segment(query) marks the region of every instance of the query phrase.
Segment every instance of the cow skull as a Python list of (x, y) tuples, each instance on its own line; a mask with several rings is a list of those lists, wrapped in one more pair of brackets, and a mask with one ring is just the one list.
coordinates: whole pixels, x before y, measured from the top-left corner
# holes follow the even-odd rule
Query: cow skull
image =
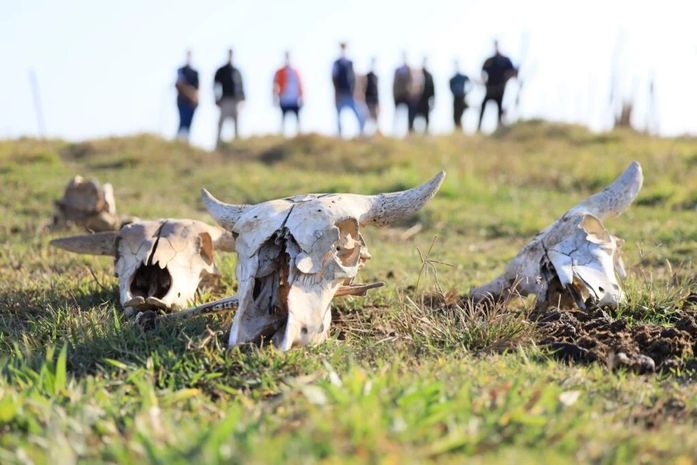
[[(414, 214), (437, 192), (446, 174), (441, 172), (424, 185), (406, 191), (375, 195), (339, 194), (311, 194), (269, 201), (255, 205), (233, 205), (220, 202), (203, 188), (202, 197), (210, 213), (220, 225), (235, 235), (238, 259), (237, 270), (239, 306), (234, 318), (229, 338), (229, 347), (268, 338), (279, 348), (285, 351), (296, 345), (302, 346), (320, 343), (328, 337), (331, 321), (330, 303), (335, 296), (352, 293), (351, 282), (370, 255), (359, 228), (369, 224), (387, 224)], [(357, 286), (358, 292), (365, 293), (366, 286)]]
[(157, 221), (136, 221), (123, 227), (119, 231), (105, 232), (51, 240), (51, 245), (77, 253), (115, 256), (115, 273), (119, 280), (119, 297), (126, 316), (145, 310), (172, 310), (184, 307), (193, 299), (200, 284), (205, 284), (208, 277), (216, 277), (217, 273), (214, 263), (214, 249), (229, 251), (234, 250), (234, 240), (230, 234), (221, 229), (196, 220), (180, 219), (165, 219)]
[(102, 185), (95, 179), (85, 179), (80, 176), (76, 176), (67, 184), (62, 198), (55, 202), (55, 210), (52, 227), (58, 228), (71, 223), (79, 225), (94, 232), (118, 230), (123, 221), (116, 213), (114, 194), (112, 185), (108, 183)]
[(620, 252), (623, 241), (608, 233), (603, 224), (603, 219), (621, 214), (632, 202), (641, 188), (643, 180), (642, 168), (634, 161), (611, 185), (601, 192), (595, 194), (566, 212), (560, 219), (535, 236), (506, 267), (504, 273), (486, 285), (473, 289), (472, 296), (477, 302), (487, 298), (501, 299), (514, 295), (536, 295), (538, 308), (575, 304), (584, 309), (588, 301), (596, 305), (615, 307), (625, 298), (617, 277), (625, 278), (625, 271)]

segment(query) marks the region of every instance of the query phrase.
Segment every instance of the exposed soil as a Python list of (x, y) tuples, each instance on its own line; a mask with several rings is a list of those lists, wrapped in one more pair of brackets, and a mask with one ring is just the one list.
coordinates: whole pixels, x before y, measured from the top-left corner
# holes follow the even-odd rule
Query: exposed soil
[(614, 319), (600, 308), (586, 311), (575, 310), (550, 310), (530, 316), (540, 332), (539, 344), (550, 349), (555, 356), (561, 359), (580, 363), (597, 362), (602, 363), (611, 368), (627, 368), (639, 373), (670, 370), (676, 368), (696, 369), (693, 355), (697, 353), (697, 311), (681, 310), (675, 314), (670, 325), (643, 324), (629, 325), (624, 319)]
[[(537, 344), (548, 349), (553, 357), (573, 363), (600, 363), (611, 369), (625, 368), (638, 373), (664, 372), (676, 369), (684, 370), (692, 374), (697, 373), (697, 293), (691, 293), (675, 306), (675, 312), (666, 324), (642, 323), (633, 322), (621, 317), (614, 317), (605, 309), (589, 307), (588, 311), (576, 308), (537, 310), (526, 316), (520, 315), (533, 326), (533, 337)], [(482, 302), (474, 305), (469, 297), (449, 293), (444, 295), (431, 294), (424, 298), (424, 306), (431, 308), (451, 308), (464, 309), (473, 307), (485, 309), (493, 305), (502, 306), (493, 312), (510, 312), (503, 302)]]

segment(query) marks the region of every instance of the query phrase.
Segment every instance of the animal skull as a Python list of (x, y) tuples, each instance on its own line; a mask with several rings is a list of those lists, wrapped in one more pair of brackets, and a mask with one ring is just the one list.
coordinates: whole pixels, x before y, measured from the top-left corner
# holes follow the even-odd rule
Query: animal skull
[(327, 338), (331, 322), (330, 303), (335, 296), (356, 293), (364, 294), (368, 286), (357, 286), (358, 291), (342, 286), (350, 284), (370, 255), (359, 228), (372, 223), (382, 225), (414, 214), (437, 192), (446, 174), (441, 172), (424, 185), (406, 191), (375, 195), (339, 194), (313, 194), (268, 201), (257, 205), (233, 205), (220, 202), (203, 188), (202, 197), (209, 211), (219, 224), (235, 235), (238, 260), (237, 271), (239, 306), (234, 318), (229, 338), (229, 347), (268, 338), (279, 348), (285, 351), (296, 345), (302, 346), (320, 343)]
[(55, 202), (56, 210), (53, 219), (53, 227), (57, 228), (72, 223), (82, 226), (88, 230), (97, 232), (118, 230), (122, 223), (122, 219), (116, 214), (115, 200), (112, 185), (108, 183), (102, 185), (95, 179), (85, 179), (80, 176), (75, 176), (66, 186), (63, 197)]
[(127, 316), (143, 310), (172, 310), (184, 307), (192, 300), (200, 284), (205, 284), (208, 277), (218, 277), (213, 259), (215, 248), (225, 251), (233, 251), (235, 242), (230, 234), (217, 227), (211, 226), (199, 221), (184, 219), (165, 219), (157, 221), (136, 221), (123, 227), (117, 232), (104, 232), (51, 240), (51, 245), (77, 253), (115, 256), (115, 273), (119, 280), (119, 298)]
[(613, 183), (601, 192), (595, 194), (566, 212), (560, 219), (535, 236), (507, 266), (503, 274), (486, 285), (473, 289), (472, 298), (480, 301), (487, 298), (501, 299), (516, 294), (523, 296), (533, 294), (537, 296), (537, 307), (577, 305), (585, 310), (588, 299), (595, 305), (615, 307), (625, 298), (617, 278), (626, 276), (620, 252), (623, 241), (607, 232), (602, 222), (605, 218), (620, 215), (632, 202), (642, 187), (643, 177), (641, 166), (635, 161)]

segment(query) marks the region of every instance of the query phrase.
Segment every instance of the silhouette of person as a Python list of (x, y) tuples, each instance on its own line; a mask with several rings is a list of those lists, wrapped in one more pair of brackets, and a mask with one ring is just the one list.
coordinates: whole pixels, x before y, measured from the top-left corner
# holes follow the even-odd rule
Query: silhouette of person
[(424, 133), (427, 133), (429, 129), (430, 113), (433, 107), (435, 92), (433, 77), (431, 73), (427, 70), (427, 63), (425, 58), (421, 68), (412, 71), (412, 84), (410, 94), (409, 119), (409, 132), (414, 132), (414, 125), (416, 118), (420, 117), (424, 119)]
[(481, 106), (478, 126), (478, 130), (480, 130), (485, 109), (488, 102), (493, 100), (496, 104), (498, 113), (498, 124), (502, 124), (502, 119), (504, 111), (503, 106), (503, 100), (506, 84), (509, 79), (517, 75), (517, 71), (508, 57), (500, 53), (498, 41), (494, 41), (494, 55), (488, 58), (484, 63), (482, 67), (482, 79), (485, 83), (486, 87), (486, 93)]
[(380, 109), (379, 104), (378, 77), (375, 71), (376, 59), (372, 58), (369, 72), (365, 75), (365, 87), (364, 98), (368, 111), (368, 120), (372, 122), (375, 126), (375, 133), (380, 134), (379, 122), (378, 121)]
[(354, 95), (356, 84), (356, 78), (353, 66), (353, 62), (347, 58), (347, 44), (343, 41), (340, 45), (340, 57), (334, 61), (332, 69), (332, 78), (335, 94), (335, 102), (337, 114), (337, 125), (338, 133), (341, 137), (342, 132), (341, 117), (341, 111), (345, 108), (351, 109), (357, 118), (360, 134), (364, 135), (365, 117), (363, 110), (357, 102)]
[(233, 64), (233, 49), (228, 49), (228, 62), (217, 70), (214, 77), (214, 91), (216, 104), (220, 109), (220, 115), (218, 123), (217, 140), (218, 146), (222, 142), (221, 138), (222, 130), (225, 120), (229, 118), (233, 120), (235, 138), (239, 138), (239, 103), (245, 100), (245, 96), (242, 77), (240, 72)]
[[(406, 52), (403, 52), (403, 63), (395, 70), (393, 80), (393, 98), (395, 106), (394, 125), (396, 131), (396, 129), (398, 114), (404, 111), (400, 109), (406, 108), (408, 114), (411, 114), (411, 110), (410, 93), (412, 92), (413, 84), (413, 73), (408, 64)], [(408, 117), (409, 121), (412, 120)]]
[(177, 92), (177, 105), (179, 116), (179, 124), (177, 133), (177, 137), (183, 140), (188, 140), (193, 117), (198, 104), (198, 99), (199, 79), (198, 72), (191, 67), (192, 57), (192, 53), (190, 50), (186, 52), (186, 64), (177, 70), (177, 79), (175, 85)]
[(459, 68), (459, 64), (456, 60), (454, 63), (455, 73), (449, 82), (451, 92), (453, 96), (453, 119), (455, 127), (458, 130), (462, 128), (462, 118), (465, 111), (468, 107), (466, 100), (466, 96), (470, 88), (471, 84), (469, 77), (461, 72)]
[(273, 93), (274, 103), (280, 106), (281, 112), (281, 132), (284, 133), (285, 125), (286, 115), (291, 113), (295, 116), (297, 132), (300, 133), (300, 113), (303, 103), (303, 88), (299, 72), (291, 65), (289, 52), (285, 52), (285, 64), (275, 72), (273, 80)]

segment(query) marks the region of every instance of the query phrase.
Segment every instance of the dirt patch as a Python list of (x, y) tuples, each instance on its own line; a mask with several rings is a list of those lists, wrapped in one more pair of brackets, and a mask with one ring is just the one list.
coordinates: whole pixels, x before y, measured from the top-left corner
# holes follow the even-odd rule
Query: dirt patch
[(697, 294), (691, 293), (676, 305), (674, 313), (667, 324), (637, 323), (621, 317), (613, 316), (609, 311), (599, 308), (584, 310), (575, 308), (538, 310), (526, 315), (510, 308), (500, 302), (482, 302), (476, 305), (467, 297), (450, 293), (445, 295), (431, 294), (423, 297), (421, 312), (431, 310), (435, 314), (427, 316), (439, 321), (455, 319), (453, 331), (458, 334), (472, 329), (473, 320), (481, 319), (485, 327), (492, 323), (485, 317), (498, 314), (515, 315), (531, 328), (530, 335), (538, 345), (549, 350), (552, 357), (572, 363), (600, 363), (611, 369), (627, 369), (639, 373), (664, 372), (674, 370), (684, 370), (692, 374), (697, 373)]
[(613, 318), (601, 308), (587, 311), (575, 310), (550, 310), (530, 316), (540, 332), (539, 344), (551, 350), (555, 357), (572, 362), (600, 362), (611, 368), (627, 368), (639, 373), (646, 373), (686, 367), (686, 363), (697, 351), (697, 321), (695, 312), (680, 311), (674, 316), (672, 325), (664, 326), (653, 324), (643, 324), (629, 325), (626, 320)]

